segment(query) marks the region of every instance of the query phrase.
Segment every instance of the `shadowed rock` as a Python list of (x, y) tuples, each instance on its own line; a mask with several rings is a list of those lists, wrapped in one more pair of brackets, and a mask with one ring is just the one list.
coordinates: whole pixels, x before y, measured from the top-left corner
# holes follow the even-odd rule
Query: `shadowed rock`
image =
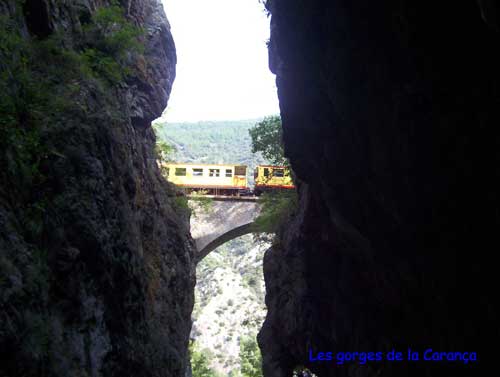
[[(55, 108), (48, 109), (47, 114), (37, 112), (37, 118), (51, 116), (50, 128), (41, 128), (40, 183), (33, 179), (22, 185), (16, 183), (27, 171), (3, 168), (4, 156), (0, 156), (0, 296), (0, 376), (121, 376), (183, 376), (187, 362), (187, 347), (191, 324), (190, 316), (193, 304), (195, 245), (190, 237), (186, 214), (176, 213), (171, 204), (174, 194), (160, 174), (154, 156), (155, 137), (149, 123), (161, 114), (167, 104), (175, 74), (176, 54), (168, 23), (159, 0), (119, 1), (126, 19), (143, 30), (140, 41), (146, 49), (137, 56), (128, 53), (126, 58), (134, 62), (129, 76), (114, 84), (85, 75), (63, 82), (75, 72), (68, 72), (67, 65), (72, 63), (81, 69), (81, 50), (72, 51), (82, 40), (82, 30), (90, 24), (92, 17), (107, 1), (0, 0), (1, 21), (16, 23), (21, 35), (48, 50), (52, 45), (43, 43), (57, 32), (67, 50), (57, 56), (67, 63), (52, 67), (60, 72), (50, 79), (64, 88), (71, 86), (77, 88), (70, 98), (59, 98), (70, 110), (62, 112)], [(16, 72), (8, 71), (11, 88), (16, 88)], [(2, 44), (0, 69), (4, 78), (4, 48)], [(91, 64), (111, 64), (98, 56)], [(41, 93), (49, 99), (60, 94), (56, 91)], [(19, 129), (26, 127), (21, 117)], [(22, 97), (29, 104), (31, 97)]]
[[(270, 65), (277, 78), (286, 154), (299, 180), (300, 212), (283, 230), (279, 244), (267, 252), (264, 261), (268, 314), (259, 337), (266, 377), (290, 376), (295, 365), (305, 365), (322, 377), (401, 376), (463, 377), (487, 375), (480, 370), (496, 358), (493, 345), (499, 337), (498, 323), (499, 309), (495, 280), (497, 273), (490, 254), (499, 249), (500, 204), (499, 200), (500, 120), (500, 34), (496, 31), (498, 6), (494, 1), (432, 2), (406, 0), (393, 2), (271, 0)], [(442, 363), (372, 363), (365, 366), (310, 362), (308, 352), (387, 351), (409, 347), (421, 352), (428, 348), (443, 351), (476, 351), (483, 362), (473, 365)]]

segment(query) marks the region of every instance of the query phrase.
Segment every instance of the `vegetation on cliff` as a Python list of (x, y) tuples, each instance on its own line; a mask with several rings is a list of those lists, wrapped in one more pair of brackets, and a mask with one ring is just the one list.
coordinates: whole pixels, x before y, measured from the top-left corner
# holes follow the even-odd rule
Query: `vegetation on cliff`
[(298, 204), (298, 197), (295, 190), (288, 190), (286, 191), (263, 193), (259, 199), (259, 203), (261, 204), (261, 212), (254, 222), (253, 226), (258, 238), (269, 240), (269, 238), (274, 239), (274, 237), (268, 235), (278, 233), (283, 224), (293, 215), (297, 208)]
[[(161, 42), (158, 55), (172, 53), (165, 16), (154, 0), (139, 1), (127, 12), (115, 2), (108, 6), (100, 6), (103, 2), (25, 1), (0, 1), (0, 352), (2, 359), (0, 374), (10, 376), (125, 375), (124, 371), (136, 374), (135, 364), (148, 367), (147, 374), (158, 375), (159, 368), (177, 376), (186, 364), (182, 346), (188, 335), (189, 312), (192, 306), (192, 267), (186, 257), (191, 249), (181, 221), (172, 211), (164, 185), (152, 164), (152, 135), (149, 129), (137, 129), (131, 115), (135, 94), (152, 102), (151, 89), (135, 69), (139, 60), (145, 66), (155, 57), (143, 55), (143, 46)], [(125, 18), (129, 17), (156, 30), (146, 36), (141, 27)], [(162, 87), (158, 102), (166, 103), (169, 93)], [(157, 63), (163, 71), (171, 70), (171, 60)], [(160, 217), (170, 219), (167, 223), (150, 228)], [(151, 83), (165, 78), (152, 71)], [(136, 18), (139, 7), (144, 11)]]
[[(295, 190), (282, 190), (273, 192), (263, 193), (259, 201), (262, 209), (260, 214), (254, 222), (254, 230), (257, 238), (263, 240), (274, 240), (278, 239), (274, 235), (278, 233), (283, 224), (289, 219), (297, 208), (298, 200), (297, 194)], [(252, 147), (252, 153), (259, 153), (271, 163), (280, 166), (289, 166), (289, 160), (285, 157), (282, 136), (282, 126), (280, 116), (268, 116), (248, 130), (251, 137)]]
[(105, 95), (105, 90), (111, 85), (117, 84), (131, 73), (135, 57), (142, 52), (143, 48), (138, 39), (143, 32), (125, 19), (123, 9), (116, 5), (97, 9), (83, 26), (81, 33), (71, 40), (63, 33), (55, 33), (43, 39), (21, 35), (22, 21), (20, 13), (14, 17), (0, 16), (0, 146), (1, 151), (0, 160), (2, 174), (7, 174), (6, 181), (15, 182), (21, 187), (37, 190), (37, 186), (43, 182), (44, 178), (39, 166), (52, 155), (58, 155), (56, 141), (46, 136), (58, 122), (63, 122), (70, 116), (86, 116), (87, 109), (86, 104), (81, 102), (80, 93), (90, 86), (101, 95)]

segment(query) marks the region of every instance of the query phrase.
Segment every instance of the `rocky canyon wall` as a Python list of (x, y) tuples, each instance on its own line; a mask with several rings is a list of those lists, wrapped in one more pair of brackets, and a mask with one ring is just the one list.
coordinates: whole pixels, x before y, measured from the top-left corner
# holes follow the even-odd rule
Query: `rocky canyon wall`
[(2, 30), (0, 40), (1, 95), (0, 246), (0, 377), (25, 376), (182, 376), (186, 367), (194, 284), (194, 245), (190, 236), (187, 214), (174, 203), (173, 193), (159, 173), (154, 154), (155, 137), (150, 124), (166, 107), (175, 73), (176, 55), (169, 25), (159, 0), (145, 0), (113, 2), (102, 1), (2, 0), (0, 6)]
[[(290, 376), (294, 367), (304, 365), (321, 376), (479, 376), (495, 355), (491, 345), (499, 338), (494, 256), (499, 247), (499, 183), (500, 65), (498, 5), (491, 1), (331, 1), (269, 0), (271, 15), (270, 68), (276, 73), (286, 153), (299, 180), (300, 206), (297, 214), (281, 235), (279, 244), (267, 252), (264, 261), (268, 314), (259, 336), (266, 377)], [(481, 362), (472, 366), (453, 363), (372, 363), (364, 366), (354, 363), (338, 366), (333, 362), (309, 362), (309, 351), (387, 351), (405, 349), (477, 352)]]

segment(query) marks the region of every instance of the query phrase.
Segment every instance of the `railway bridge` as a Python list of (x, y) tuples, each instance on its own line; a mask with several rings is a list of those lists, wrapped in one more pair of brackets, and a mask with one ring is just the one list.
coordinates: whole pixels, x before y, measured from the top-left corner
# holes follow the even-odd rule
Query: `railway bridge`
[(198, 252), (198, 262), (206, 256), (212, 251), (226, 242), (233, 239), (252, 232), (252, 224), (260, 212), (260, 206), (257, 202), (257, 197), (229, 197), (212, 196), (213, 202), (209, 210), (203, 210), (195, 200), (190, 200), (190, 204), (195, 208), (195, 216), (191, 216), (190, 224), (192, 237), (195, 241)]

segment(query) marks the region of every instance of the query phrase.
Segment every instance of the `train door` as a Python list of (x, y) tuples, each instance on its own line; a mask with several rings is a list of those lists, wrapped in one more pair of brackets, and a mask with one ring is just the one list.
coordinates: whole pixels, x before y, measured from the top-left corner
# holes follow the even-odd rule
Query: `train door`
[(246, 187), (246, 166), (235, 166), (234, 169), (234, 178), (233, 182), (235, 187), (243, 188)]

